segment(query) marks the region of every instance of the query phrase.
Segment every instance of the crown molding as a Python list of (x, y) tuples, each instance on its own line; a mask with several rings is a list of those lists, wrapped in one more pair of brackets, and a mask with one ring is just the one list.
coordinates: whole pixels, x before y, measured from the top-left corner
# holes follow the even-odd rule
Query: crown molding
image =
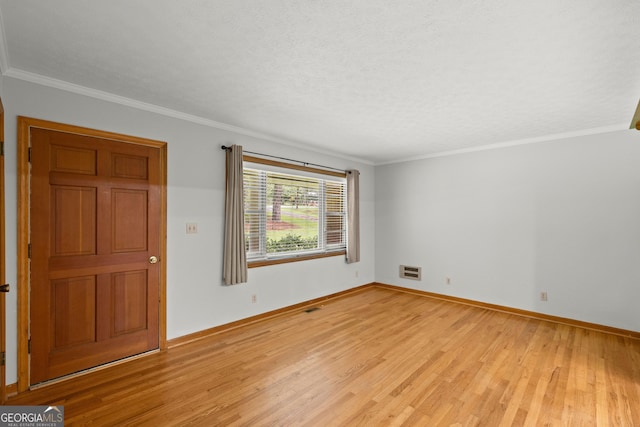
[[(5, 76), (105, 101), (186, 121), (217, 129), (310, 151), (372, 166), (377, 166), (391, 164), (484, 151), (517, 146), (606, 133), (629, 129), (629, 125), (625, 123), (575, 131), (545, 135), (537, 137), (508, 141), (476, 147), (448, 151), (381, 162), (373, 162), (364, 159), (352, 157), (326, 150), (319, 149), (310, 145), (280, 138), (248, 129), (223, 123), (171, 109), (98, 90), (22, 70), (8, 67), (7, 62), (8, 55), (4, 35), (4, 30), (1, 24), (2, 17), (0, 14), (0, 69)], [(640, 119), (640, 102), (636, 114)], [(631, 127), (634, 127), (637, 121), (634, 116)]]
[(3, 75), (13, 78), (97, 99), (153, 113), (186, 121), (217, 129), (276, 143), (356, 162), (369, 165), (374, 165), (370, 161), (353, 157), (349, 157), (339, 153), (316, 148), (310, 145), (281, 138), (244, 128), (219, 122), (209, 119), (129, 98), (103, 91), (71, 83), (61, 80), (26, 71), (13, 68), (9, 68)]
[(575, 131), (547, 135), (517, 140), (508, 141), (476, 147), (442, 152), (426, 155), (400, 159), (381, 163), (375, 163), (376, 166), (388, 164), (402, 163), (410, 161), (449, 156), (476, 152), (511, 147), (530, 144), (548, 142), (576, 137), (602, 134), (624, 130), (628, 130), (630, 126), (626, 123)]
[(9, 77), (85, 96), (142, 110), (195, 123), (214, 128), (280, 143), (285, 143), (285, 141), (261, 133), (215, 121), (175, 110), (144, 102), (103, 91), (71, 83), (61, 80), (26, 71), (12, 68), (4, 74)]

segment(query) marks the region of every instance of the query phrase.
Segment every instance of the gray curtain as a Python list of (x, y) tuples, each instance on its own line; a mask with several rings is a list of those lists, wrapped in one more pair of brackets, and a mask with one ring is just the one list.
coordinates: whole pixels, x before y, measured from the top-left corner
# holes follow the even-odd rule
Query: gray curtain
[(232, 145), (226, 152), (226, 183), (224, 262), (223, 269), (224, 281), (226, 285), (230, 285), (247, 282), (248, 271), (246, 258), (245, 245), (244, 220), (243, 183), (243, 155), (242, 146)]
[(348, 170), (346, 175), (347, 181), (347, 244), (346, 263), (354, 263), (360, 261), (360, 235), (359, 212), (359, 176), (360, 174), (358, 170)]

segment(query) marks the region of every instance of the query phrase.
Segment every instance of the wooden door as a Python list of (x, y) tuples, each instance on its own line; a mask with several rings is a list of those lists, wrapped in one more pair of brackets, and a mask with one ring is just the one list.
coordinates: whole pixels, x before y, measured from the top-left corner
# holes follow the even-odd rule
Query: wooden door
[(31, 362), (30, 384), (34, 384), (158, 348), (159, 344), (159, 301), (161, 217), (161, 181), (160, 152), (158, 148), (48, 129), (30, 128), (31, 152), (31, 290), (30, 294)]
[[(2, 102), (0, 98), (0, 285), (5, 285), (5, 230), (4, 177), (4, 111)], [(6, 325), (5, 321), (6, 303), (5, 293), (0, 291), (0, 359), (0, 403), (4, 403), (6, 399), (6, 369), (5, 365), (6, 355)], [(8, 286), (0, 290), (4, 291), (8, 291)]]

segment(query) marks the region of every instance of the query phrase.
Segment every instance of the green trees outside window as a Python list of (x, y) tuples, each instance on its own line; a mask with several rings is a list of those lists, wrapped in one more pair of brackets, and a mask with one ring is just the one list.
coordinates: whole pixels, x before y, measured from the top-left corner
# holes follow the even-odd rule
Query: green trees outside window
[(345, 239), (346, 215), (346, 190), (344, 180), (333, 177), (324, 178), (278, 172), (245, 167), (243, 175), (244, 183), (245, 225), (246, 247), (248, 259), (258, 259), (276, 256), (296, 255), (307, 252), (323, 252), (344, 249), (346, 245)]

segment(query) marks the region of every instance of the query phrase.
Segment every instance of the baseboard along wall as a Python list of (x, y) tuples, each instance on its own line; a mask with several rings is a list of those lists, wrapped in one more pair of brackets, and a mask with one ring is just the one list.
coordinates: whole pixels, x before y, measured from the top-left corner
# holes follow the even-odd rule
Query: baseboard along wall
[[(543, 320), (615, 335), (636, 339), (640, 339), (640, 332), (628, 330), (551, 315), (483, 302), (408, 288), (376, 282), (368, 284), (318, 298), (310, 300), (232, 322), (172, 339), (167, 341), (167, 348), (172, 348), (205, 338), (212, 335), (256, 323), (271, 318), (283, 315), (351, 294), (364, 291), (371, 288), (380, 288), (392, 291), (408, 293), (420, 296), (497, 311), (520, 316)], [(11, 396), (17, 394), (17, 383), (6, 385), (7, 395)]]
[(376, 282), (368, 284), (315, 299), (296, 304), (240, 320), (176, 338), (168, 341), (169, 348), (188, 343), (218, 333), (247, 325), (277, 316), (284, 315), (290, 312), (331, 300), (343, 296), (375, 287), (401, 292), (409, 293), (421, 296), (498, 311), (525, 317), (533, 318), (582, 328), (631, 338), (640, 339), (640, 332), (628, 330), (556, 316), (478, 301), (413, 289)]

